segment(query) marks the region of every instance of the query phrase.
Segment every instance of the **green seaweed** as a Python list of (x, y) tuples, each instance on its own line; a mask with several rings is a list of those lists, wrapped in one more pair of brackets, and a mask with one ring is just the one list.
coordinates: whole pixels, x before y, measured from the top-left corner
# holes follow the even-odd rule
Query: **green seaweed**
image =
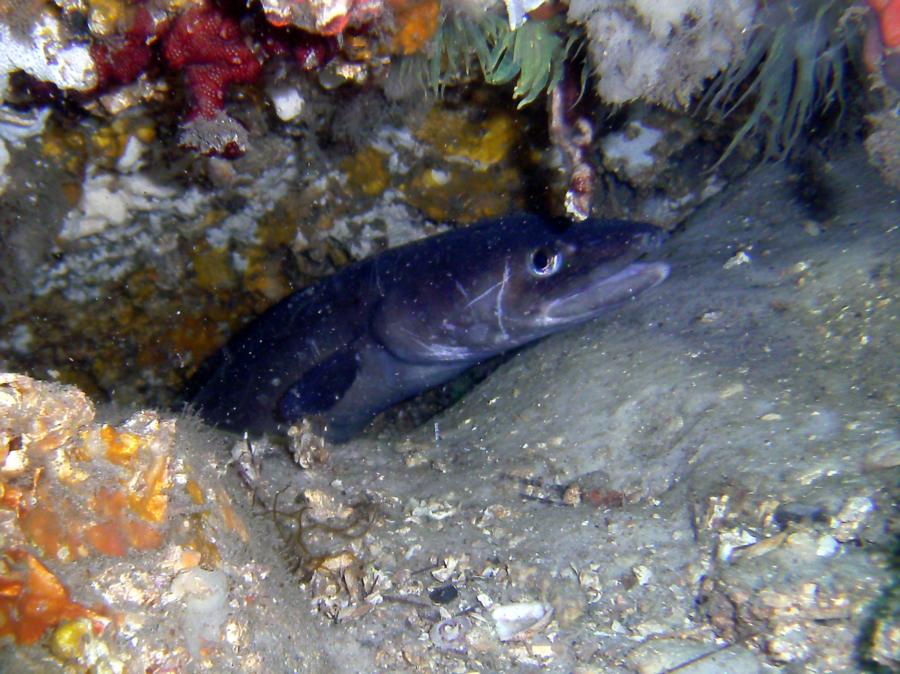
[(763, 132), (765, 139), (764, 157), (782, 160), (789, 155), (813, 116), (837, 103), (843, 112), (844, 68), (849, 33), (841, 19), (844, 12), (844, 4), (836, 1), (817, 3), (802, 0), (768, 5), (762, 9), (744, 59), (736, 63), (717, 78), (701, 105), (728, 117), (752, 100), (748, 115), (721, 156), (718, 163), (724, 161), (744, 139), (757, 132)]

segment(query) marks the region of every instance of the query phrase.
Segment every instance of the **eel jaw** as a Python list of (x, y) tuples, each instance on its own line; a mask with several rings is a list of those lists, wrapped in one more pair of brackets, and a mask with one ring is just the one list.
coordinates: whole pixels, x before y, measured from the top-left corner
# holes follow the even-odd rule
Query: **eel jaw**
[(588, 320), (597, 316), (605, 310), (619, 305), (662, 283), (670, 273), (670, 265), (660, 262), (642, 263), (634, 262), (615, 274), (601, 278), (590, 276), (585, 284), (570, 294), (550, 301), (546, 304), (542, 312), (542, 323), (546, 325), (563, 325)]

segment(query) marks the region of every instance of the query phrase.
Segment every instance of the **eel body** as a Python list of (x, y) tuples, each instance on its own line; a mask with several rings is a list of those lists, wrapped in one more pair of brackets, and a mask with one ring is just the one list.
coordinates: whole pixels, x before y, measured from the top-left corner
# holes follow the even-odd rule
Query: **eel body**
[(249, 324), (203, 365), (188, 386), (188, 402), (211, 424), (231, 430), (257, 434), (283, 430), (303, 417), (315, 419), (324, 435), (334, 442), (346, 441), (359, 432), (376, 414), (396, 403), (450, 379), (480, 361), (589, 320), (663, 282), (670, 270), (666, 264), (641, 259), (661, 245), (666, 233), (648, 224), (595, 219), (577, 223), (552, 221), (533, 215), (514, 215), (486, 221), (395, 248), (355, 264), (280, 301)]

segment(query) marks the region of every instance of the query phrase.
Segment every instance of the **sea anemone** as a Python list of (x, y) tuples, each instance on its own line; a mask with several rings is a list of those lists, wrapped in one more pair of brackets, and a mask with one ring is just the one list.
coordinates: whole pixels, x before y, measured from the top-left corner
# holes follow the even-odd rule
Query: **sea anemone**
[(545, 20), (530, 19), (515, 30), (510, 29), (509, 22), (498, 14), (489, 12), (475, 19), (461, 13), (449, 12), (443, 18), (427, 54), (405, 59), (402, 67), (415, 73), (420, 82), (437, 95), (442, 95), (446, 88), (471, 80), (480, 75), (487, 84), (500, 85), (515, 81), (513, 96), (518, 99), (520, 108), (532, 102), (542, 93), (555, 85), (563, 75), (563, 63), (572, 55), (580, 41), (580, 32), (567, 25), (561, 15)]
[(814, 115), (837, 103), (843, 111), (844, 74), (847, 46), (851, 33), (842, 19), (845, 8), (844, 3), (833, 0), (818, 2), (811, 0), (772, 0), (764, 3), (757, 16), (745, 57), (723, 72), (714, 82), (703, 104), (727, 117), (749, 101), (753, 101), (749, 114), (727, 147), (719, 161), (726, 159), (742, 141), (752, 133), (761, 129), (765, 136), (765, 158), (784, 159), (795, 146), (803, 130)]

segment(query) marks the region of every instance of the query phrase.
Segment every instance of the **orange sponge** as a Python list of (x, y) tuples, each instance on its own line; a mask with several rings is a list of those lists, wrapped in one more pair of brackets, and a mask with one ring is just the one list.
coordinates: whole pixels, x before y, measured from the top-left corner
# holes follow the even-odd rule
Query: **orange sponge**
[(881, 34), (882, 42), (886, 50), (891, 50), (900, 47), (900, 0), (868, 0), (870, 7), (875, 11), (878, 16), (879, 26)]

